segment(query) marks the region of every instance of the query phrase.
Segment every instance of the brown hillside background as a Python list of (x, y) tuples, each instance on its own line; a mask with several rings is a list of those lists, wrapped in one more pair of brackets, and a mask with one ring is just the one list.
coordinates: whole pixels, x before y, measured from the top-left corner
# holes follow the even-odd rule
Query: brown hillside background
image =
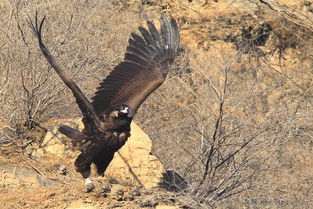
[[(27, 24), (28, 17), (33, 18), (37, 10), (40, 17), (46, 16), (44, 31), (44, 41), (60, 64), (90, 98), (98, 84), (122, 58), (130, 32), (137, 31), (137, 27), (144, 24), (147, 19), (157, 21), (161, 13), (165, 13), (177, 19), (180, 28), (181, 42), (180, 52), (164, 84), (146, 100), (136, 116), (135, 121), (153, 141), (152, 153), (158, 157), (166, 169), (173, 170), (185, 179), (188, 186), (175, 185), (175, 193), (159, 189), (141, 193), (155, 202), (166, 200), (168, 205), (185, 208), (313, 208), (313, 86), (313, 2), (301, 0), (132, 0), (93, 0), (51, 0), (47, 1), (31, 0), (2, 0), (0, 7), (0, 165), (32, 164), (46, 173), (53, 174), (54, 159), (31, 159), (31, 152), (38, 148), (45, 133), (46, 124), (53, 118), (71, 118), (81, 116), (71, 94), (44, 59)], [(92, 194), (86, 194), (72, 188), (83, 183), (78, 181), (75, 185), (65, 184), (50, 187), (28, 188), (26, 184), (10, 187), (0, 184), (0, 205), (4, 208), (78, 208), (85, 203), (90, 208), (116, 207), (121, 208), (143, 208), (148, 206), (135, 201), (121, 201), (118, 205), (106, 204), (110, 199)], [(157, 204), (147, 205), (153, 208)]]

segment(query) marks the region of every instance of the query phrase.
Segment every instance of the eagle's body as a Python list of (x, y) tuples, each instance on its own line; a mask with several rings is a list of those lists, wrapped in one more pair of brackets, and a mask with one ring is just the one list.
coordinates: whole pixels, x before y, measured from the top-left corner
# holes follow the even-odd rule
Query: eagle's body
[[(81, 173), (84, 178), (87, 178), (90, 174), (90, 167), (91, 163), (95, 164), (97, 169), (97, 173), (102, 176), (104, 175), (104, 172), (113, 158), (115, 152), (119, 150), (123, 146), (130, 135), (130, 125), (132, 118), (127, 116), (121, 117), (117, 117), (114, 114), (108, 115), (103, 119), (109, 127), (104, 131), (99, 131), (95, 132), (94, 129), (86, 128), (81, 132), (87, 136), (87, 137), (77, 141), (72, 140), (73, 146), (81, 151), (81, 153), (75, 161), (75, 165), (76, 171)], [(84, 122), (85, 125), (88, 122)]]
[(90, 173), (90, 168), (91, 162), (95, 164), (97, 169), (97, 173), (103, 177), (104, 172), (109, 164), (113, 158), (115, 152), (117, 151), (123, 146), (130, 135), (130, 131), (118, 132), (113, 132), (109, 131), (104, 133), (100, 132), (97, 136), (92, 135), (90, 140), (87, 139), (80, 148), (81, 154), (76, 158), (75, 163), (76, 171), (81, 173), (84, 178), (88, 177)]
[(90, 174), (90, 164), (95, 163), (98, 175), (103, 175), (107, 167), (113, 158), (115, 152), (119, 150), (125, 143), (130, 135), (130, 124), (137, 110), (147, 97), (163, 83), (168, 73), (169, 67), (173, 61), (177, 53), (179, 44), (179, 34), (177, 25), (175, 21), (163, 15), (160, 20), (161, 32), (158, 31), (152, 22), (147, 21), (148, 30), (139, 26), (140, 35), (132, 33), (127, 45), (124, 61), (117, 65), (114, 69), (100, 84), (91, 102), (88, 100), (79, 88), (59, 66), (42, 41), (42, 28), (45, 17), (38, 25), (37, 15), (36, 13), (35, 24), (30, 20), (29, 22), (32, 30), (39, 42), (40, 49), (50, 64), (58, 74), (65, 84), (70, 88), (83, 115), (84, 130), (80, 132), (67, 126), (61, 125), (59, 131), (63, 134), (72, 139), (73, 146), (82, 152), (75, 161), (76, 171), (81, 173), (86, 180), (86, 184), (92, 185), (92, 182), (88, 178)]

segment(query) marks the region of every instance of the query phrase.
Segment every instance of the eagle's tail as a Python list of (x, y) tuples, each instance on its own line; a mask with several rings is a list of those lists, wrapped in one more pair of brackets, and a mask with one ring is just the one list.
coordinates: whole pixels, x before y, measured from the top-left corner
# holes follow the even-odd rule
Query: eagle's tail
[(59, 128), (60, 133), (64, 134), (66, 136), (71, 139), (73, 144), (77, 144), (77, 143), (82, 141), (82, 140), (86, 139), (86, 135), (77, 130), (72, 128), (65, 125), (61, 125)]

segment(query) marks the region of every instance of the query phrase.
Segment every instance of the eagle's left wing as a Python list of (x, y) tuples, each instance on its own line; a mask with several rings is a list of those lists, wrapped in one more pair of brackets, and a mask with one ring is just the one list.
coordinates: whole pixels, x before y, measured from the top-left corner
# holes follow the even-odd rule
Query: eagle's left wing
[(131, 110), (130, 117), (134, 116), (137, 110), (146, 98), (163, 83), (168, 73), (169, 67), (173, 61), (177, 53), (179, 44), (179, 34), (178, 27), (174, 19), (170, 19), (164, 15), (160, 19), (161, 27), (161, 32), (160, 34), (153, 23), (148, 21), (147, 23), (149, 30), (139, 27), (142, 36), (132, 33), (125, 53), (124, 61), (117, 65), (111, 73), (101, 82), (95, 95), (92, 99), (92, 104), (98, 116), (107, 113), (116, 105), (124, 104), (130, 106)]

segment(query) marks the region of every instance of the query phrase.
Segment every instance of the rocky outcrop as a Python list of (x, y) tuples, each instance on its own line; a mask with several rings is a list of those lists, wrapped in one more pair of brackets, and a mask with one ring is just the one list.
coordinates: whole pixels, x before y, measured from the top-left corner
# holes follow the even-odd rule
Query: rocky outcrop
[[(160, 162), (155, 156), (151, 154), (152, 143), (148, 136), (141, 130), (139, 126), (132, 122), (131, 127), (131, 136), (126, 143), (115, 155), (105, 174), (109, 178), (115, 179), (135, 185), (143, 186), (148, 188), (157, 187), (160, 182), (164, 172), (164, 168)], [(80, 119), (74, 119), (70, 120), (57, 120), (52, 123), (50, 121), (48, 131), (41, 144), (40, 148), (31, 154), (35, 157), (40, 158), (48, 154), (60, 157), (66, 157), (74, 159), (78, 152), (73, 152), (67, 138), (58, 132), (58, 126), (55, 124), (63, 124), (80, 130), (84, 127)]]
[(131, 126), (131, 136), (123, 147), (118, 151), (108, 169), (106, 172), (107, 175), (128, 181), (134, 181), (141, 185), (149, 188), (158, 186), (159, 182), (160, 182), (164, 172), (163, 166), (156, 156), (151, 154), (152, 143), (148, 136), (142, 131), (140, 127), (133, 122)]

